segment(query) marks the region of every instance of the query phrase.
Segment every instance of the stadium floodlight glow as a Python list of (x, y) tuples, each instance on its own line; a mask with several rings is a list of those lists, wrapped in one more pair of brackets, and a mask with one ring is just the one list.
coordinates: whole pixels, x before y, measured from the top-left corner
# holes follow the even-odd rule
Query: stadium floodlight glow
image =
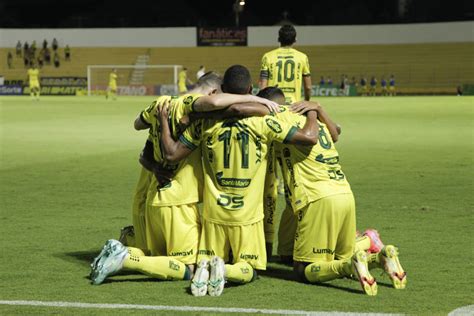
[(245, 1), (244, 0), (240, 0), (239, 4), (240, 6), (244, 6), (245, 5)]

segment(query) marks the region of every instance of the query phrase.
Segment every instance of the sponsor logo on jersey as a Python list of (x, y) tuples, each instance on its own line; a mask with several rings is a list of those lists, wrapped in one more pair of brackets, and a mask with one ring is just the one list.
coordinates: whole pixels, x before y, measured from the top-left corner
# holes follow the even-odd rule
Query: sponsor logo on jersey
[(248, 254), (240, 254), (240, 259), (247, 260), (258, 260), (259, 256), (260, 255)]
[(279, 123), (273, 119), (271, 118), (266, 118), (266, 123), (269, 128), (276, 133), (281, 133), (282, 131), (282, 129)]

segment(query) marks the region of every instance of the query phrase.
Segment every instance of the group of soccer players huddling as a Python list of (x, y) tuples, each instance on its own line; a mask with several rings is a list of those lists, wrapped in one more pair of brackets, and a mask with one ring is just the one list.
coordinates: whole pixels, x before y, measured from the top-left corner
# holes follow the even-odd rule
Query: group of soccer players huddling
[(300, 101), (302, 78), (305, 86), (305, 100), (311, 96), (308, 87), (309, 64), (306, 56), (291, 47), (297, 37), (292, 26), (283, 26), (279, 32), (280, 48), (265, 54), (262, 60), (261, 78), (266, 86), (255, 96), (251, 95), (252, 81), (248, 69), (240, 65), (230, 66), (222, 77), (211, 71), (200, 78), (193, 90), (179, 96), (161, 96), (139, 114), (134, 123), (136, 130), (149, 130), (148, 140), (140, 156), (142, 169), (133, 204), (133, 227), (123, 228), (120, 240), (109, 239), (91, 265), (92, 284), (100, 284), (109, 276), (123, 270), (136, 271), (161, 280), (191, 280), (191, 293), (196, 296), (218, 296), (222, 294), (226, 282), (242, 284), (256, 280), (258, 270), (265, 270), (274, 238), (274, 219), (278, 182), (275, 169), (280, 166), (285, 189), (286, 205), (281, 218), (278, 236), (280, 254), (285, 258), (292, 257), (296, 277), (303, 282), (318, 283), (349, 276), (359, 281), (367, 295), (377, 295), (377, 284), (369, 270), (373, 268), (383, 269), (391, 279), (394, 289), (404, 289), (407, 283), (406, 274), (400, 264), (396, 246), (383, 244), (377, 231), (370, 229), (361, 234), (356, 233), (355, 201), (350, 186), (339, 164), (339, 156), (335, 146), (341, 130), (318, 102)]

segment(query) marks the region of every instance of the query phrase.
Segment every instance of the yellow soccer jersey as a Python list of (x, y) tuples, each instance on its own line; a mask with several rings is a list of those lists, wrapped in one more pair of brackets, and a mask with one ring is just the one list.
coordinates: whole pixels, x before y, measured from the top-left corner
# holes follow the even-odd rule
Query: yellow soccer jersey
[(117, 74), (113, 72), (111, 74), (110, 72), (109, 79), (109, 86), (116, 86)]
[[(282, 163), (283, 176), (288, 187), (288, 194), (292, 207), (295, 212), (299, 210), (309, 203), (328, 196), (352, 192), (349, 184), (339, 164), (339, 155), (335, 147), (328, 129), (324, 123), (319, 122), (319, 134), (318, 143), (312, 147), (308, 146), (304, 146), (284, 145), (276, 144)], [(286, 107), (282, 107), (283, 112), (278, 113), (277, 117), (282, 121), (302, 127), (305, 123), (306, 117), (290, 112)]]
[(29, 84), (32, 85), (37, 84), (39, 81), (39, 69), (34, 69), (32, 68), (28, 70)]
[(177, 139), (182, 132), (179, 128), (179, 122), (182, 117), (190, 112), (192, 108), (192, 104), (202, 95), (199, 94), (189, 94), (178, 97), (161, 96), (140, 114), (143, 121), (150, 125), (150, 137), (153, 143), (154, 155), (155, 161), (165, 164), (166, 168), (173, 170), (174, 174), (172, 181), (164, 187), (157, 190), (157, 181), (154, 176), (148, 192), (147, 203), (156, 206), (171, 206), (195, 203), (199, 202), (202, 198), (202, 172), (201, 155), (200, 151), (195, 151), (186, 159), (176, 164), (170, 165), (166, 165), (163, 158), (160, 140), (160, 129), (159, 122), (156, 117), (156, 105), (166, 98), (170, 99), (169, 114), (170, 127), (172, 130), (172, 135)]
[(230, 119), (217, 122), (213, 120), (197, 121), (187, 129), (180, 138), (180, 141), (191, 149), (202, 148), (204, 178), (203, 218), (211, 222), (224, 225), (244, 225), (251, 224), (263, 219), (263, 193), (267, 163), (268, 146), (273, 140), (281, 142), (291, 138), (297, 129), (293, 126), (271, 116), (246, 118), (240, 120)]
[(305, 76), (310, 75), (310, 70), (308, 58), (305, 54), (295, 49), (288, 47), (280, 47), (265, 54), (262, 59), (260, 74), (261, 79), (268, 79), (268, 86), (278, 86), (285, 94), (286, 103), (289, 104), (302, 100), (301, 92), (302, 90), (302, 77)]

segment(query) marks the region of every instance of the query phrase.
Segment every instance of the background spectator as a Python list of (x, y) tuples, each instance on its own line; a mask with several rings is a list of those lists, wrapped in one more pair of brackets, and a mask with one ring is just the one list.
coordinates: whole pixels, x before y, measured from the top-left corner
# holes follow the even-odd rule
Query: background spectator
[(49, 65), (51, 64), (51, 52), (49, 48), (46, 48), (44, 51), (44, 59), (46, 64)]
[(59, 56), (57, 52), (55, 52), (54, 55), (54, 65), (57, 69), (60, 65), (60, 61)]
[(44, 63), (44, 59), (42, 54), (38, 54), (37, 60), (38, 66), (38, 68), (42, 68)]
[(69, 45), (66, 45), (64, 52), (65, 54), (65, 59), (66, 61), (70, 61), (70, 57), (71, 55)]
[(29, 46), (28, 42), (25, 42), (23, 48), (23, 56), (27, 58), (29, 51)]
[(321, 76), (320, 79), (319, 85), (322, 86), (326, 83), (325, 82), (324, 76)]
[(43, 49), (46, 49), (48, 45), (48, 43), (46, 39), (44, 39), (43, 44)]
[(37, 47), (36, 45), (36, 41), (33, 41), (33, 42), (30, 47), (31, 54), (33, 58), (34, 58), (36, 51)]
[(58, 43), (56, 39), (57, 38), (54, 38), (52, 44), (53, 51), (56, 52), (58, 48)]
[(13, 60), (13, 56), (11, 52), (9, 50), (7, 57), (7, 64), (9, 69), (13, 68), (12, 66)]
[(327, 83), (329, 86), (332, 86), (333, 82), (330, 76), (328, 76)]
[(16, 47), (16, 55), (17, 57), (21, 57), (22, 53), (22, 46), (20, 41), (18, 41)]

